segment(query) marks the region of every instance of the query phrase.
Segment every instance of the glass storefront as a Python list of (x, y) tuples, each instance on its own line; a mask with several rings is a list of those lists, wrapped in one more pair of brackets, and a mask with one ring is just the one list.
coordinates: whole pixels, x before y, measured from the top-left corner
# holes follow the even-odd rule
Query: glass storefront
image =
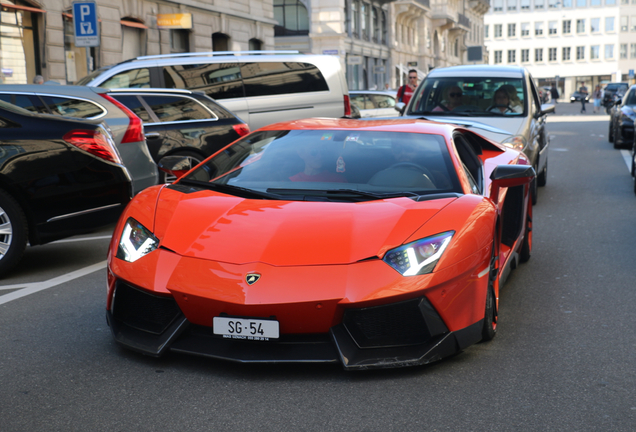
[(39, 53), (37, 35), (37, 18), (38, 9), (19, 5), (9, 0), (4, 0), (0, 12), (0, 82), (7, 84), (22, 84), (31, 83), (34, 77), (40, 73)]

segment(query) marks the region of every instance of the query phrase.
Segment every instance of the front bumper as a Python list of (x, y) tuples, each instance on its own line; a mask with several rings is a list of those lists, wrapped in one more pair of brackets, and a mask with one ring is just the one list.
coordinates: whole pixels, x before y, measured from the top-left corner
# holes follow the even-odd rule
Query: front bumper
[(213, 328), (190, 323), (180, 309), (176, 301), (169, 296), (160, 296), (143, 291), (121, 281), (117, 281), (111, 309), (107, 313), (107, 319), (116, 341), (127, 348), (149, 355), (158, 357), (171, 350), (179, 352), (244, 363), (279, 363), (300, 362), (341, 363), (345, 369), (362, 369), (400, 367), (427, 364), (451, 355), (481, 340), (482, 320), (462, 329), (451, 333), (428, 300), (424, 297), (372, 307), (347, 309), (341, 322), (331, 327), (328, 333), (283, 335), (276, 341), (251, 341), (227, 339), (213, 333)]

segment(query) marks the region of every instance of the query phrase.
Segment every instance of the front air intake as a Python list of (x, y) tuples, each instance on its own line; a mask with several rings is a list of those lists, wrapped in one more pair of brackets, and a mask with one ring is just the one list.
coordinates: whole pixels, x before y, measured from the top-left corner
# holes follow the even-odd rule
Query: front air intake
[(175, 300), (171, 297), (167, 297), (154, 295), (133, 287), (118, 280), (116, 287), (113, 303), (112, 313), (114, 318), (122, 323), (139, 330), (155, 334), (162, 334), (168, 327), (179, 315), (180, 311)]

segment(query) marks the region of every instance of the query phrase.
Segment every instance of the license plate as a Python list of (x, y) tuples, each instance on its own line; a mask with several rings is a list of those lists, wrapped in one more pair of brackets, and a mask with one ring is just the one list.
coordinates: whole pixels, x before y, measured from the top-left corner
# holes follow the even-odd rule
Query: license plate
[(236, 339), (260, 341), (266, 341), (279, 338), (279, 322), (274, 320), (269, 320), (242, 318), (213, 317), (213, 330), (214, 334), (221, 335), (225, 338)]

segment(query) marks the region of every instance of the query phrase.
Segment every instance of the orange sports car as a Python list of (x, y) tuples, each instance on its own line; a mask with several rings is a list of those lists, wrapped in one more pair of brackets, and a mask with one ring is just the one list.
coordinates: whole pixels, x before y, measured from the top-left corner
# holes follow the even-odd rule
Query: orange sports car
[(173, 184), (152, 187), (137, 195), (124, 212), (115, 229), (108, 253), (107, 319), (116, 341), (129, 349), (158, 357), (170, 350), (241, 362), (340, 362), (347, 370), (418, 365), (436, 361), (478, 342), (493, 339), (497, 330), (498, 291), (510, 270), (529, 258), (533, 241), (529, 184), (536, 174), (524, 154), (488, 140), (464, 127), (418, 120), (385, 120), (309, 119), (266, 126), (229, 145), (186, 173), (179, 172), (180, 159), (165, 168), (182, 176)]

